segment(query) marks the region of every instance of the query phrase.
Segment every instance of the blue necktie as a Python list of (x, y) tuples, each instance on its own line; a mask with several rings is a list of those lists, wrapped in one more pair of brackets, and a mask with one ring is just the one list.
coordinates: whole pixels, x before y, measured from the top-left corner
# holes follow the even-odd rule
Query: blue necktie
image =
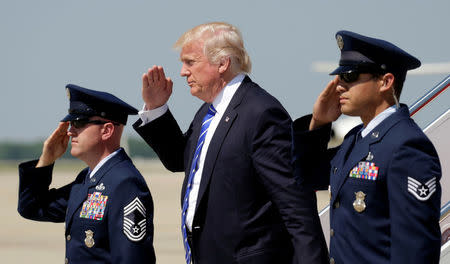
[(355, 141), (355, 145), (360, 142), (363, 138), (362, 137), (362, 130), (357, 133)]
[(193, 158), (191, 165), (190, 171), (183, 202), (182, 215), (182, 229), (183, 241), (185, 249), (186, 254), (185, 255), (186, 264), (190, 264), (191, 260), (191, 252), (189, 244), (187, 238), (186, 219), (189, 202), (189, 196), (191, 189), (193, 180), (195, 173), (198, 169), (198, 162), (202, 148), (204, 143), (208, 128), (216, 112), (216, 111), (211, 103), (208, 112), (205, 116), (203, 120), (200, 135), (198, 139), (197, 146)]

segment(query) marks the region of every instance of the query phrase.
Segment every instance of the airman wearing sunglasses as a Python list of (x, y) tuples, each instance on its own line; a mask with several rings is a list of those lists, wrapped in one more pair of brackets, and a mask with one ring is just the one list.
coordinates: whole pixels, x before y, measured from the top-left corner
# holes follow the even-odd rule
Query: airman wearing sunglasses
[[(420, 61), (388, 41), (367, 37), (348, 31), (340, 31), (335, 35), (341, 52), (339, 67), (330, 75), (337, 75), (320, 94), (313, 108), (313, 114), (297, 119), (293, 125), (295, 174), (309, 177), (308, 181), (317, 189), (330, 189), (330, 263), (438, 263), (440, 252), (440, 231), (439, 224), (441, 189), (439, 182), (442, 173), (438, 156), (432, 144), (422, 131), (410, 117), (407, 106), (398, 102), (407, 71), (420, 66)], [(360, 117), (363, 123), (350, 131), (345, 137), (341, 146), (333, 149), (326, 149), (332, 124), (342, 114)]]
[[(156, 263), (153, 245), (153, 201), (145, 180), (120, 145), (120, 140), (128, 115), (138, 114), (136, 109), (111, 94), (87, 89), (74, 85), (68, 85), (67, 90), (70, 100), (69, 114), (65, 117), (54, 132), (45, 142), (40, 159), (19, 164), (19, 174), (20, 178), (18, 211), (25, 218), (38, 221), (65, 222), (66, 263)], [(55, 161), (65, 153), (69, 141), (71, 141), (71, 155), (85, 162), (89, 166), (81, 171), (74, 181), (58, 189), (48, 189), (52, 179), (52, 172)]]

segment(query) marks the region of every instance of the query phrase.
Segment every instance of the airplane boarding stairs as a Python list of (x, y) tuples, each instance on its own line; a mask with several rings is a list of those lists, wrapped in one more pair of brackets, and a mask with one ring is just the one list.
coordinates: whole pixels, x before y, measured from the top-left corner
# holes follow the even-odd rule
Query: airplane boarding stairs
[[(440, 182), (442, 188), (441, 209), (440, 224), (442, 236), (441, 253), (440, 264), (450, 264), (450, 138), (450, 114), (449, 101), (447, 98), (450, 93), (444, 93), (450, 85), (450, 74), (444, 80), (429, 91), (412, 105), (409, 110), (412, 116), (432, 142), (438, 152), (442, 169), (442, 177)], [(319, 215), (328, 247), (329, 245), (330, 230), (329, 215), (329, 204), (319, 212)], [(440, 111), (437, 117), (432, 112)], [(418, 121), (422, 118), (426, 120)], [(423, 124), (430, 124), (426, 126)], [(424, 114), (426, 111), (427, 115)]]

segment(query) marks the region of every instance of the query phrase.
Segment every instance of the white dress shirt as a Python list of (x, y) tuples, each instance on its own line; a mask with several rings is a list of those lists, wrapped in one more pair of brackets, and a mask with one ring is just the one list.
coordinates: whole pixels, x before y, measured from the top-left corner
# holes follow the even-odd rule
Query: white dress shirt
[(110, 154), (106, 157), (101, 160), (94, 168), (93, 170), (88, 172), (89, 173), (89, 177), (92, 178), (93, 176), (105, 163), (119, 152), (121, 148), (119, 148), (119, 149)]
[[(216, 129), (233, 96), (245, 77), (245, 74), (239, 74), (224, 87), (216, 97), (212, 103), (217, 112), (216, 113), (213, 118), (208, 129), (198, 162), (198, 169), (195, 173), (189, 197), (189, 202), (186, 219), (186, 225), (189, 230), (192, 230), (192, 224), (194, 216), (197, 200), (206, 154), (210, 143)], [(145, 110), (145, 104), (143, 110), (139, 111), (139, 115), (142, 121), (141, 127), (142, 126), (150, 122), (163, 115), (168, 109), (167, 104), (152, 110)]]
[(397, 109), (395, 105), (393, 105), (377, 115), (377, 116), (370, 121), (366, 127), (361, 130), (361, 134), (362, 138), (363, 138), (367, 135), (377, 126), (388, 117), (394, 113), (395, 113)]

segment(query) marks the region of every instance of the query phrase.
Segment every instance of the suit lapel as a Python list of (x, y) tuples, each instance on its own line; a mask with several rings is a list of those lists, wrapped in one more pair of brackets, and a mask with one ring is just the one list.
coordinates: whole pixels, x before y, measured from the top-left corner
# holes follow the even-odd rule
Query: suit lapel
[(78, 207), (78, 205), (82, 203), (86, 198), (88, 189), (84, 187), (87, 183), (86, 181), (87, 174), (89, 170), (90, 169), (86, 168), (81, 172), (80, 173), (80, 177), (83, 177), (84, 179), (80, 184), (76, 184), (72, 187), (67, 209), (66, 216), (65, 225), (66, 223), (66, 231), (71, 224), (72, 216)]
[[(353, 146), (353, 148), (349, 150), (350, 152), (345, 160), (343, 160), (343, 164), (342, 169), (338, 175), (337, 182), (337, 188), (334, 192), (338, 193), (346, 180), (351, 169), (356, 166), (358, 162), (366, 158), (370, 150), (372, 144), (375, 144), (382, 139), (389, 130), (393, 126), (402, 119), (409, 118), (409, 113), (408, 109), (406, 105), (402, 105), (395, 113), (388, 117), (384, 120), (377, 126), (365, 137)], [(353, 137), (356, 136), (356, 131), (353, 135)]]
[(90, 180), (87, 184), (88, 188), (95, 186), (101, 182), (102, 178), (106, 176), (107, 172), (108, 172), (118, 163), (129, 158), (123, 149), (120, 149), (120, 151), (106, 162), (106, 163), (102, 165), (100, 169), (96, 172), (94, 176), (92, 176)]
[(203, 169), (202, 177), (201, 181), (197, 200), (196, 209), (197, 209), (210, 181), (215, 164), (223, 142), (228, 132), (237, 116), (237, 112), (233, 110), (231, 111), (226, 111), (215, 132), (208, 149)]
[[(368, 155), (369, 149), (369, 141), (366, 137), (353, 145), (353, 147), (350, 146), (350, 153), (349, 153), (347, 158), (344, 162), (344, 164), (338, 176), (338, 179), (336, 193), (340, 193), (339, 192), (343, 184), (346, 180), (351, 169), (360, 161)], [(355, 133), (352, 138), (356, 137)]]
[(196, 207), (196, 212), (209, 185), (216, 162), (222, 145), (229, 131), (233, 125), (235, 120), (238, 116), (238, 107), (250, 88), (252, 87), (247, 83), (251, 82), (250, 78), (246, 76), (237, 90), (229, 104), (220, 121), (217, 127), (209, 145), (205, 159), (203, 170), (202, 177), (200, 184)]
[(83, 203), (87, 199), (88, 191), (90, 188), (98, 184), (100, 181), (111, 168), (119, 162), (129, 157), (126, 154), (122, 148), (119, 152), (110, 159), (97, 171), (93, 177), (87, 179), (88, 168), (85, 169), (85, 179), (84, 183), (79, 185), (71, 191), (75, 192), (70, 196), (70, 200), (68, 206), (66, 217), (66, 228), (68, 228), (73, 220), (74, 214), (77, 210)]

